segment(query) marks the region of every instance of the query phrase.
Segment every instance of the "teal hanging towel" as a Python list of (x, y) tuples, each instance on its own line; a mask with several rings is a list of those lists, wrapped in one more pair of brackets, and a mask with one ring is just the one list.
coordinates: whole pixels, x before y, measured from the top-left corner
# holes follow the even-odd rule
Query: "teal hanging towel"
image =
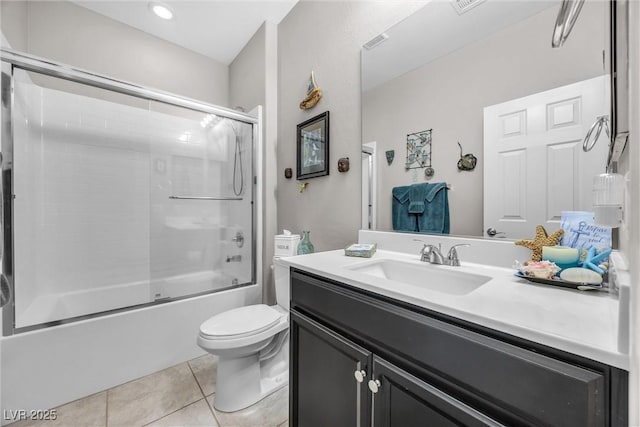
[(422, 183), (409, 186), (396, 187), (392, 189), (392, 221), (394, 230), (425, 233), (449, 234), (450, 226), (447, 185), (444, 181), (440, 183)]

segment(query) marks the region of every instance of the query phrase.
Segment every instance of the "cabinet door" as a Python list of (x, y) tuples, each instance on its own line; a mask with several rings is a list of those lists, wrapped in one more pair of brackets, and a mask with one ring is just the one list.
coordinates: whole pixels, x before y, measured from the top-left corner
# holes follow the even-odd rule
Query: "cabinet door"
[(438, 427), (461, 426), (497, 426), (501, 425), (488, 417), (392, 364), (374, 355), (373, 364), (373, 375), (369, 387), (374, 394), (373, 403), (374, 412), (373, 427), (397, 427), (430, 426)]
[(371, 353), (305, 316), (291, 310), (290, 317), (291, 345), (290, 350), (290, 422), (292, 426), (309, 427), (346, 427), (370, 425), (370, 395), (367, 390), (367, 384), (371, 359)]

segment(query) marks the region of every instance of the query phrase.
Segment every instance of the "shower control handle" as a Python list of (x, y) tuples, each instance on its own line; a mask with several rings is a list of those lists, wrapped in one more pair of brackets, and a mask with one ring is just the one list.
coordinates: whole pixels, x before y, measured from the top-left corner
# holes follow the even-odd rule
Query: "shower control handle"
[(357, 370), (354, 372), (354, 376), (356, 380), (358, 383), (362, 383), (364, 380), (366, 376), (366, 371), (362, 370)]
[(240, 248), (242, 248), (244, 244), (244, 240), (245, 240), (242, 232), (240, 231), (238, 231), (235, 236), (235, 237), (231, 239), (234, 242), (236, 242), (236, 245)]

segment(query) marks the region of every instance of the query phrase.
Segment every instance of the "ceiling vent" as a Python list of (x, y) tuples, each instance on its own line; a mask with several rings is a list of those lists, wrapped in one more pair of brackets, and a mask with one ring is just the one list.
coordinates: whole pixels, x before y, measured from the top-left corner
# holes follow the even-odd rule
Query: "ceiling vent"
[(460, 15), (467, 12), (473, 8), (484, 2), (486, 0), (451, 0), (451, 4), (457, 13)]
[(368, 50), (372, 49), (380, 44), (389, 38), (389, 36), (385, 33), (381, 33), (363, 45), (364, 48)]

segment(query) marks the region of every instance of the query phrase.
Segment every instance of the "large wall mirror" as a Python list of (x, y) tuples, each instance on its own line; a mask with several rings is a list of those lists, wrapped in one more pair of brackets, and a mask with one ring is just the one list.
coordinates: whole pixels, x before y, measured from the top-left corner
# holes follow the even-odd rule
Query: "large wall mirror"
[[(493, 0), (476, 1), (469, 11), (457, 11), (448, 0), (435, 0), (379, 36), (380, 44), (362, 51), (363, 196), (363, 228), (392, 231), (392, 188), (424, 182), (447, 182), (451, 235), (486, 236), (487, 227), (506, 232), (499, 236), (514, 239), (532, 236), (535, 225), (529, 216), (532, 209), (543, 216), (548, 231), (559, 228), (561, 210), (592, 210), (590, 197), (593, 175), (605, 172), (608, 140), (603, 131), (591, 152), (582, 151), (583, 139), (596, 118), (610, 114), (610, 20), (609, 1), (586, 1), (569, 37), (560, 48), (552, 48), (551, 40), (561, 1), (513, 1)], [(431, 164), (433, 175), (428, 177), (424, 168), (406, 168), (407, 135), (431, 129)], [(458, 169), (461, 151), (458, 141), (463, 149), (462, 154), (472, 153), (478, 159), (474, 170)], [(497, 215), (511, 220), (492, 223), (489, 215)], [(394, 160), (389, 163), (385, 153), (394, 150)], [(523, 227), (504, 230), (509, 222)], [(535, 150), (529, 149), (532, 144), (540, 146)]]

